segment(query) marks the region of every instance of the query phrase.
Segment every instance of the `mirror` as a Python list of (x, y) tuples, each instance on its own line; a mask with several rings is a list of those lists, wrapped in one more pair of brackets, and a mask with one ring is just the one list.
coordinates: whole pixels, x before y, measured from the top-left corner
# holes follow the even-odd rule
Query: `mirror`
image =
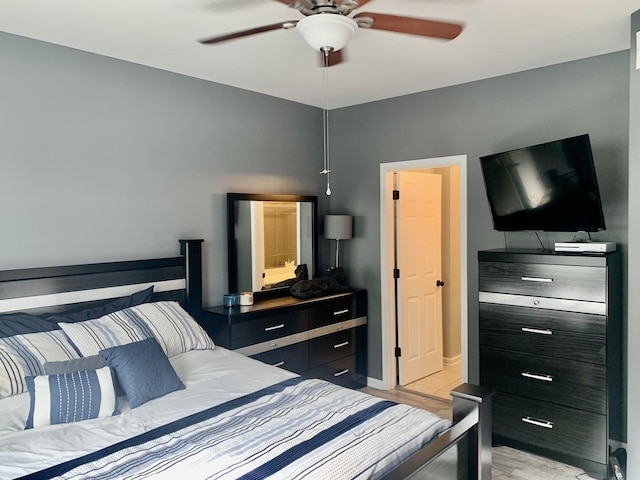
[(296, 278), (296, 268), (303, 264), (307, 266), (308, 278), (315, 278), (318, 254), (316, 241), (317, 233), (317, 196), (227, 193), (228, 228), (229, 293), (269, 291), (280, 291), (284, 294), (288, 293), (289, 287), (287, 280)]

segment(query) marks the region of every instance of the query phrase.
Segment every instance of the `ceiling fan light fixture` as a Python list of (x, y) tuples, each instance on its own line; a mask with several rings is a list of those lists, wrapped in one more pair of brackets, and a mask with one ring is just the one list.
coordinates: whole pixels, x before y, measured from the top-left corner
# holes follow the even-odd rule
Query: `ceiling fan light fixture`
[(353, 19), (337, 14), (328, 14), (317, 14), (306, 17), (297, 23), (296, 28), (308, 44), (316, 51), (337, 51), (343, 48), (355, 33), (358, 28), (357, 24)]

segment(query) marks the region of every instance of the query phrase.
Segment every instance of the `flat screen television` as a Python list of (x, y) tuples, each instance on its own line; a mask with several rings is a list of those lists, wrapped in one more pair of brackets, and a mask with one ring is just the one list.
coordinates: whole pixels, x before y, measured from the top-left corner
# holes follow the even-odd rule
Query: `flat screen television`
[(606, 230), (589, 138), (586, 134), (578, 136), (481, 157), (480, 161), (487, 195), (493, 219), (494, 229), (500, 231), (526, 231), (591, 232)]

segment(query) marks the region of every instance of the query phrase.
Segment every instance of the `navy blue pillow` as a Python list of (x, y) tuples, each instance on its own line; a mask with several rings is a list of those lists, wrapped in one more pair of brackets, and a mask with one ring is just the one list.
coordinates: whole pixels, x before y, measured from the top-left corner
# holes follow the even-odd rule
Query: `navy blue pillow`
[(95, 306), (77, 311), (64, 312), (60, 314), (49, 316), (48, 319), (51, 322), (58, 323), (62, 322), (67, 323), (72, 323), (95, 319), (126, 308), (150, 302), (153, 295), (153, 285), (151, 287), (128, 296), (121, 297), (101, 303)]
[(4, 338), (31, 333), (44, 332), (61, 329), (57, 325), (50, 322), (43, 318), (29, 314), (20, 312), (5, 314), (0, 315), (0, 338)]
[(100, 351), (100, 355), (106, 360), (109, 365), (116, 373), (117, 380), (126, 394), (128, 403), (132, 409), (137, 407), (152, 399), (160, 397), (174, 391), (186, 388), (177, 375), (170, 362), (158, 342), (153, 337), (144, 340), (110, 348)]

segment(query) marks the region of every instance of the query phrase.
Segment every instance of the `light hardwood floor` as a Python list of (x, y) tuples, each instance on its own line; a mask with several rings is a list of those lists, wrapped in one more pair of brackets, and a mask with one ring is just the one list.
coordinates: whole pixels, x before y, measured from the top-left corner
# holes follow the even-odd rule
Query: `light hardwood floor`
[[(500, 446), (492, 448), (492, 480), (595, 480), (581, 469), (508, 447)], [(400, 403), (404, 403), (430, 411), (444, 418), (452, 419), (451, 401), (398, 389), (387, 391), (375, 389), (368, 387), (361, 390), (369, 394)]]

